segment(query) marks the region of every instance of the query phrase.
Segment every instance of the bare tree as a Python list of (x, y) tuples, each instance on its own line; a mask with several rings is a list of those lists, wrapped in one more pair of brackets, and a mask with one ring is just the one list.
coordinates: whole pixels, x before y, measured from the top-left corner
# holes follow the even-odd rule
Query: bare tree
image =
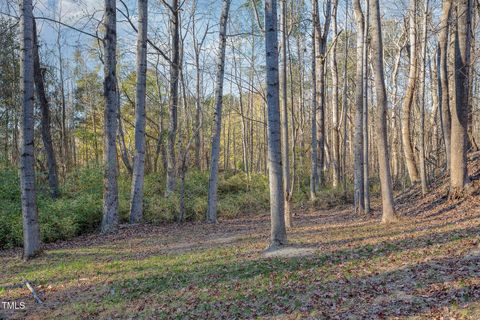
[[(199, 38), (197, 34), (198, 31), (196, 26), (197, 20), (195, 16), (198, 3), (195, 1), (193, 5), (192, 14), (193, 14), (192, 23), (192, 28), (193, 44), (195, 67), (196, 71), (195, 78), (195, 125), (197, 129), (202, 121), (202, 90), (201, 86), (202, 82), (202, 72), (200, 62), (201, 52), (205, 42), (207, 35), (209, 31), (209, 26), (206, 27), (203, 35)], [(203, 142), (202, 130), (197, 130), (195, 136), (195, 166), (198, 170), (202, 170), (202, 163), (201, 159), (202, 151), (202, 140)]]
[(48, 181), (52, 198), (56, 198), (60, 195), (57, 168), (57, 164), (51, 134), (50, 105), (46, 94), (43, 74), (40, 63), (39, 48), (36, 25), (35, 20), (33, 21), (34, 43), (33, 48), (34, 70), (34, 78), (36, 91), (41, 110), (41, 133), (47, 159), (48, 173)]
[(116, 63), (116, 44), (117, 40), (116, 35), (116, 0), (105, 0), (105, 11), (104, 22), (105, 34), (103, 42), (104, 44), (104, 101), (105, 105), (104, 122), (105, 137), (104, 142), (104, 195), (102, 229), (103, 233), (111, 232), (116, 230), (118, 226), (118, 204), (117, 161), (116, 138), (118, 127), (118, 120), (117, 116), (118, 110), (117, 102), (118, 95), (117, 86)]
[(411, 0), (409, 10), (409, 36), (410, 58), (410, 64), (408, 86), (406, 91), (403, 105), (402, 122), (402, 137), (405, 159), (411, 183), (414, 184), (419, 182), (419, 176), (414, 154), (411, 136), (411, 112), (414, 100), (417, 78), (417, 37), (416, 22), (417, 0)]
[(455, 6), (457, 21), (455, 32), (455, 99), (455, 103), (452, 107), (451, 112), (451, 165), (450, 169), (451, 183), (450, 197), (454, 198), (461, 195), (466, 185), (470, 183), (467, 170), (467, 151), (468, 141), (467, 128), (468, 124), (469, 88), (471, 41), (472, 5), (472, 0), (458, 0)]
[(372, 58), (374, 74), (377, 103), (376, 135), (377, 139), (378, 159), (382, 197), (383, 208), (382, 223), (388, 223), (398, 221), (394, 209), (394, 202), (388, 150), (387, 123), (386, 114), (387, 116), (387, 98), (384, 74), (383, 44), (381, 26), (379, 0), (370, 0), (370, 9), (372, 30), (371, 35)]
[(426, 196), (427, 190), (427, 180), (425, 160), (425, 115), (425, 93), (426, 71), (427, 40), (428, 24), (429, 0), (425, 0), (422, 28), (421, 55), (421, 62), (419, 79), (420, 79), (419, 93), (420, 103), (420, 141), (419, 160), (422, 194)]
[(266, 67), (267, 100), (268, 120), (268, 144), (269, 176), (270, 200), (271, 224), (271, 237), (270, 250), (287, 243), (287, 239), (284, 216), (284, 198), (283, 177), (281, 147), (281, 131), (279, 97), (279, 70), (278, 47), (277, 16), (277, 0), (265, 0), (265, 33)]
[[(332, 143), (332, 163), (333, 175), (332, 184), (334, 188), (338, 188), (340, 180), (340, 135), (339, 112), (339, 79), (338, 75), (337, 46), (338, 41), (334, 41), (331, 48), (331, 58), (330, 62), (331, 64), (332, 86)], [(333, 20), (332, 27), (333, 36), (337, 37), (338, 35), (337, 10), (338, 12), (338, 0), (333, 0), (332, 18)]]
[(370, 195), (369, 164), (370, 164), (369, 157), (369, 116), (368, 91), (369, 71), (368, 73), (369, 65), (369, 37), (370, 15), (370, 7), (369, 0), (366, 0), (366, 7), (363, 49), (363, 171), (364, 187), (363, 185), (364, 199), (364, 210), (366, 214), (370, 214)]
[(450, 161), (451, 129), (450, 98), (448, 62), (448, 39), (449, 35), (452, 1), (453, 0), (443, 0), (442, 16), (439, 28), (440, 28), (438, 39), (439, 45), (439, 53), (440, 85), (440, 91), (441, 99), (440, 106), (440, 118), (447, 162), (447, 169), (450, 170), (450, 166), (451, 160)]
[(23, 258), (27, 260), (37, 255), (40, 251), (40, 234), (36, 201), (35, 174), (34, 139), (34, 61), (33, 50), (34, 52), (33, 8), (31, 0), (24, 0), (20, 2), (20, 31), (21, 47), (20, 88), (22, 95), (21, 141), (20, 152), (20, 177), (21, 199), (23, 222), (23, 237), (24, 247)]
[[(327, 43), (331, 19), (331, 10), (332, 4), (331, 0), (326, 0), (324, 6), (324, 14), (325, 20), (322, 28), (320, 21), (319, 14), (315, 15), (317, 20), (313, 21), (315, 30), (315, 43), (316, 49), (317, 87), (317, 142), (318, 146), (317, 148), (318, 158), (317, 162), (318, 180), (317, 184), (320, 186), (324, 184), (324, 178), (325, 146), (325, 101), (326, 99), (325, 94), (326, 90), (325, 67), (327, 56)], [(318, 0), (316, 0), (316, 4), (318, 7)]]
[(310, 184), (310, 199), (313, 200), (316, 198), (316, 193), (318, 190), (318, 169), (317, 160), (318, 162), (317, 153), (317, 136), (316, 132), (317, 128), (317, 76), (316, 68), (317, 70), (316, 62), (317, 64), (316, 55), (316, 47), (315, 43), (316, 35), (316, 29), (315, 25), (318, 19), (318, 0), (312, 0), (312, 22), (313, 20), (312, 36), (312, 89), (311, 124), (311, 161)]
[(226, 35), (228, 17), (231, 0), (223, 0), (222, 10), (220, 23), (219, 40), (219, 47), (216, 70), (215, 106), (214, 124), (214, 133), (212, 139), (211, 164), (210, 169), (208, 200), (208, 206), (206, 216), (207, 223), (217, 223), (217, 200), (218, 178), (221, 132), (222, 122), (223, 96), (223, 87), (225, 68)]
[(172, 44), (170, 71), (170, 99), (169, 103), (170, 111), (170, 118), (168, 131), (167, 152), (167, 171), (166, 194), (168, 196), (174, 191), (176, 182), (175, 142), (176, 140), (178, 116), (177, 112), (179, 97), (180, 56), (180, 28), (179, 13), (180, 9), (178, 0), (172, 0), (172, 5), (167, 5), (172, 15), (170, 24), (171, 34), (171, 46)]
[(146, 85), (147, 63), (147, 41), (148, 19), (148, 0), (138, 0), (138, 14), (139, 18), (138, 23), (137, 50), (137, 72), (136, 95), (135, 118), (135, 150), (132, 185), (131, 196), (130, 219), (130, 223), (137, 223), (142, 220), (143, 212), (143, 193), (145, 162), (145, 140), (146, 112)]
[(289, 146), (288, 111), (287, 82), (287, 32), (288, 34), (287, 25), (287, 0), (280, 0), (281, 14), (280, 13), (281, 21), (281, 48), (282, 54), (280, 75), (282, 95), (281, 117), (282, 127), (282, 154), (283, 174), (284, 184), (285, 206), (285, 221), (286, 227), (291, 227), (292, 223), (291, 200), (292, 202), (291, 185), (290, 167)]
[(365, 209), (364, 198), (363, 143), (363, 111), (364, 77), (364, 67), (363, 56), (364, 52), (363, 47), (364, 45), (365, 21), (360, 2), (360, 0), (354, 0), (353, 5), (357, 30), (356, 62), (355, 111), (354, 164), (354, 203), (355, 211), (358, 212), (363, 213)]

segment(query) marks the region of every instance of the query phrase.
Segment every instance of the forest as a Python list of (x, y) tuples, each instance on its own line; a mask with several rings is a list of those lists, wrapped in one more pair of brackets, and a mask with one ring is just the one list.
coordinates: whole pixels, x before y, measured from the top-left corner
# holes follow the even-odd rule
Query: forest
[(0, 319), (480, 319), (480, 75), (480, 0), (0, 0)]

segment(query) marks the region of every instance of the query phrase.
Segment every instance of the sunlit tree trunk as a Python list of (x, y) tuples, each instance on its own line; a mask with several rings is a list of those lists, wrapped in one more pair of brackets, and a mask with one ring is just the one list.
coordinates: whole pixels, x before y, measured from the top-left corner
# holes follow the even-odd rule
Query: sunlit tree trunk
[(34, 139), (34, 59), (33, 55), (34, 45), (33, 14), (32, 0), (22, 0), (20, 3), (20, 43), (21, 47), (20, 76), (20, 88), (22, 95), (21, 143), (20, 148), (20, 175), (21, 201), (23, 221), (23, 243), (24, 247), (23, 256), (25, 260), (29, 259), (37, 255), (40, 251), (40, 234), (36, 201), (35, 174)]
[[(337, 45), (338, 41), (334, 41), (331, 50), (331, 61), (332, 87), (332, 159), (333, 176), (332, 183), (334, 188), (338, 188), (340, 179), (340, 167), (339, 161), (340, 146), (339, 148), (340, 140), (339, 111), (339, 100), (338, 96), (339, 90), (338, 67), (337, 58)], [(334, 36), (337, 36), (338, 31), (337, 24), (337, 16), (338, 0), (333, 1), (332, 17), (333, 21), (332, 26)]]
[(288, 112), (287, 81), (287, 20), (286, 22), (287, 14), (287, 0), (280, 0), (281, 8), (281, 32), (282, 36), (281, 47), (281, 60), (280, 79), (282, 95), (281, 117), (282, 127), (282, 157), (285, 203), (285, 221), (286, 227), (292, 227), (291, 204), (292, 197), (290, 193), (291, 185), (290, 169), (289, 148)]
[(451, 197), (457, 197), (461, 195), (466, 185), (470, 182), (467, 171), (467, 153), (468, 137), (467, 133), (468, 119), (469, 91), (469, 83), (470, 69), (469, 71), (470, 58), (472, 10), (472, 0), (459, 0), (455, 5), (457, 21), (455, 32), (455, 105), (452, 105), (451, 114), (451, 166), (450, 170), (451, 182)]
[(411, 136), (411, 118), (412, 106), (414, 105), (414, 101), (417, 77), (417, 43), (416, 16), (416, 6), (417, 0), (411, 0), (409, 11), (409, 38), (410, 56), (409, 77), (403, 105), (402, 122), (402, 137), (405, 159), (411, 184), (419, 183), (419, 176), (414, 154)]
[(377, 139), (378, 161), (382, 194), (383, 211), (382, 218), (383, 223), (395, 222), (397, 219), (394, 208), (394, 204), (392, 184), (388, 151), (387, 122), (387, 98), (384, 73), (383, 44), (381, 26), (379, 0), (370, 0), (371, 28), (371, 37), (372, 57), (377, 103), (376, 135)]
[(206, 216), (207, 223), (217, 223), (217, 206), (218, 172), (219, 167), (220, 145), (222, 122), (223, 96), (223, 87), (225, 66), (226, 34), (229, 11), (231, 0), (223, 0), (222, 10), (220, 23), (219, 42), (219, 47), (216, 70), (215, 106), (214, 123), (214, 131), (212, 139), (211, 161), (210, 172), (208, 198), (208, 206)]
[(281, 138), (281, 131), (279, 97), (279, 72), (278, 49), (277, 26), (277, 0), (265, 0), (265, 38), (266, 60), (267, 104), (268, 116), (268, 150), (269, 172), (270, 201), (271, 223), (271, 239), (270, 248), (272, 249), (287, 243), (287, 239), (284, 216), (284, 193), (282, 171)]
[(137, 223), (141, 221), (143, 216), (143, 194), (145, 163), (145, 150), (146, 102), (146, 84), (147, 62), (147, 41), (148, 19), (148, 0), (138, 0), (138, 26), (136, 66), (137, 70), (136, 96), (135, 117), (135, 149), (132, 184), (130, 214), (130, 223)]
[(353, 5), (357, 27), (356, 35), (357, 35), (356, 59), (355, 94), (355, 124), (354, 147), (354, 206), (356, 212), (363, 213), (365, 208), (364, 203), (364, 193), (363, 142), (363, 103), (364, 75), (363, 77), (364, 68), (363, 53), (365, 21), (360, 2), (360, 0), (354, 0)]
[(427, 40), (428, 33), (427, 35), (428, 28), (427, 24), (428, 20), (428, 12), (429, 0), (424, 0), (425, 2), (423, 21), (422, 28), (422, 35), (421, 48), (422, 50), (420, 60), (421, 62), (419, 79), (420, 79), (419, 93), (420, 103), (420, 131), (419, 160), (422, 194), (426, 196), (427, 190), (427, 179), (426, 172), (425, 155), (426, 157), (425, 150), (425, 101), (426, 63)]
[(366, 9), (364, 33), (363, 52), (363, 123), (363, 174), (364, 184), (363, 188), (364, 202), (364, 210), (366, 214), (370, 214), (370, 191), (369, 166), (370, 162), (369, 147), (369, 108), (368, 97), (369, 85), (368, 87), (369, 79), (369, 52), (368, 48), (369, 44), (370, 11), (369, 0), (366, 0)]
[(447, 163), (447, 170), (450, 171), (450, 166), (451, 162), (450, 158), (451, 154), (450, 152), (451, 140), (451, 124), (450, 101), (450, 89), (449, 80), (448, 59), (449, 37), (449, 29), (451, 14), (452, 0), (444, 0), (443, 3), (442, 16), (439, 29), (439, 57), (440, 79), (441, 98), (440, 99), (440, 112), (444, 144)]
[(105, 9), (104, 26), (105, 30), (104, 45), (104, 102), (105, 106), (104, 121), (105, 138), (104, 139), (104, 174), (103, 217), (101, 229), (103, 233), (115, 231), (118, 226), (118, 199), (117, 170), (117, 161), (116, 138), (118, 124), (117, 111), (118, 113), (117, 98), (118, 98), (116, 72), (116, 40), (116, 0), (105, 0)]

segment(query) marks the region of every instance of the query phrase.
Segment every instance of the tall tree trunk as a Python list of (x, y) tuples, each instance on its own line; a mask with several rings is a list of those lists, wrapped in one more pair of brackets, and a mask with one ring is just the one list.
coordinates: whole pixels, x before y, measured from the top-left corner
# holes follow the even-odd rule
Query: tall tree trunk
[(111, 232), (116, 230), (118, 226), (118, 199), (116, 137), (118, 124), (117, 112), (118, 114), (117, 97), (118, 99), (116, 71), (116, 0), (105, 0), (105, 10), (104, 25), (105, 29), (104, 46), (104, 101), (105, 105), (104, 122), (105, 133), (104, 144), (104, 192), (103, 217), (101, 229), (103, 233)]
[(291, 204), (292, 197), (290, 193), (291, 185), (290, 169), (289, 148), (288, 114), (287, 97), (287, 22), (286, 20), (287, 16), (287, 0), (280, 0), (281, 8), (281, 31), (282, 35), (281, 48), (282, 53), (281, 72), (280, 70), (281, 77), (280, 81), (282, 90), (281, 122), (282, 130), (282, 157), (284, 186), (285, 206), (285, 223), (286, 227), (292, 227)]
[(440, 79), (440, 96), (441, 94), (440, 103), (440, 116), (447, 164), (447, 170), (450, 171), (451, 163), (451, 124), (450, 101), (450, 94), (449, 77), (448, 62), (449, 34), (450, 30), (449, 29), (451, 14), (452, 0), (444, 0), (443, 2), (442, 17), (440, 25), (440, 29), (438, 38), (439, 46), (439, 57)]
[(33, 16), (33, 8), (31, 0), (24, 0), (20, 2), (20, 43), (21, 47), (20, 88), (22, 95), (21, 143), (20, 158), (20, 177), (21, 199), (23, 222), (23, 243), (24, 247), (23, 258), (26, 260), (36, 256), (40, 251), (40, 234), (36, 201), (35, 174), (34, 139), (34, 59), (33, 55), (34, 45)]
[(165, 173), (167, 170), (167, 159), (165, 146), (164, 139), (164, 127), (165, 129), (164, 120), (164, 112), (165, 106), (162, 97), (163, 97), (161, 87), (160, 77), (158, 69), (159, 61), (160, 57), (157, 57), (157, 61), (155, 69), (156, 78), (155, 76), (156, 84), (156, 88), (158, 96), (158, 100), (160, 108), (159, 113), (158, 132), (159, 132), (156, 145), (156, 149), (155, 153), (154, 164), (155, 170), (157, 169), (157, 165), (159, 156), (161, 156), (162, 166)]
[(370, 0), (366, 0), (366, 12), (364, 32), (363, 53), (363, 114), (362, 118), (363, 124), (363, 174), (364, 184), (363, 188), (364, 202), (364, 210), (366, 214), (370, 214), (370, 194), (369, 165), (370, 164), (369, 157), (369, 112), (368, 94), (369, 88), (368, 84), (369, 78), (369, 71), (368, 73), (369, 65), (369, 53), (368, 49), (369, 43), (370, 10)]
[[(64, 175), (69, 167), (70, 163), (69, 159), (70, 155), (69, 152), (67, 127), (66, 116), (67, 118), (66, 103), (65, 86), (63, 64), (63, 52), (62, 47), (60, 42), (61, 38), (61, 27), (59, 24), (58, 28), (56, 41), (59, 61), (58, 62), (60, 81), (61, 105), (61, 127), (63, 164)], [(61, 20), (61, 15), (58, 19)]]
[(383, 57), (383, 44), (381, 26), (379, 0), (370, 0), (370, 9), (372, 29), (371, 35), (372, 57), (376, 91), (377, 103), (377, 117), (376, 121), (378, 161), (382, 194), (383, 211), (382, 218), (383, 223), (395, 222), (397, 219), (394, 208), (394, 203), (388, 149), (387, 122), (387, 98), (384, 74)]
[(34, 78), (37, 96), (41, 109), (41, 134), (47, 158), (48, 172), (48, 181), (52, 198), (57, 198), (60, 192), (57, 171), (57, 166), (51, 134), (50, 107), (49, 102), (46, 95), (43, 76), (40, 64), (39, 49), (35, 19), (33, 22), (33, 33), (34, 31), (33, 40), (34, 41), (33, 48), (34, 70)]
[(130, 219), (130, 223), (137, 223), (141, 221), (143, 217), (143, 193), (145, 165), (145, 150), (146, 102), (146, 84), (147, 62), (147, 41), (148, 19), (148, 0), (138, 0), (138, 29), (136, 66), (137, 70), (136, 97), (135, 120), (135, 150), (131, 196)]
[(175, 190), (176, 178), (175, 146), (177, 130), (177, 113), (179, 97), (179, 84), (180, 62), (180, 40), (179, 1), (177, 0), (172, 0), (172, 4), (170, 5), (172, 12), (171, 25), (170, 23), (172, 43), (172, 56), (170, 68), (170, 99), (169, 103), (170, 111), (170, 119), (168, 131), (167, 154), (167, 171), (166, 194), (168, 196)]
[(355, 102), (355, 125), (354, 148), (354, 202), (355, 212), (363, 213), (365, 209), (364, 200), (364, 184), (363, 151), (363, 112), (364, 78), (364, 63), (363, 59), (364, 49), (363, 50), (364, 43), (365, 21), (360, 2), (360, 0), (354, 0), (353, 3), (354, 10), (357, 27), (356, 71)]
[(420, 171), (422, 194), (426, 196), (427, 190), (427, 181), (425, 159), (426, 154), (425, 147), (425, 100), (426, 62), (427, 40), (428, 25), (427, 27), (429, 0), (424, 0), (425, 2), (422, 29), (422, 36), (421, 47), (422, 51), (421, 56), (421, 62), (419, 79), (420, 79), (419, 95), (420, 99), (420, 142), (419, 159)]
[(451, 197), (457, 197), (461, 195), (466, 185), (470, 182), (467, 171), (467, 153), (468, 137), (467, 133), (468, 119), (469, 93), (469, 82), (470, 70), (469, 70), (471, 47), (472, 0), (459, 0), (456, 4), (456, 11), (457, 23), (455, 33), (455, 105), (452, 106), (451, 121), (451, 180), (450, 182), (451, 186)]
[(270, 199), (271, 225), (271, 237), (270, 250), (287, 243), (287, 239), (284, 216), (284, 190), (283, 186), (281, 144), (281, 131), (279, 97), (279, 72), (278, 49), (277, 26), (277, 0), (265, 0), (265, 38), (266, 60), (267, 104), (268, 116), (268, 143), (269, 175)]
[(402, 54), (403, 48), (406, 46), (398, 44), (398, 52), (396, 56), (394, 66), (392, 72), (391, 81), (393, 88), (391, 95), (392, 103), (393, 130), (392, 135), (393, 133), (392, 158), (392, 178), (394, 186), (398, 180), (400, 169), (400, 147), (399, 142), (400, 136), (398, 133), (398, 129), (400, 110), (398, 100), (398, 77), (399, 73)]
[(318, 186), (317, 143), (317, 137), (316, 133), (317, 127), (317, 91), (316, 52), (316, 44), (315, 46), (317, 27), (316, 29), (316, 24), (318, 20), (318, 0), (312, 0), (312, 22), (313, 20), (312, 36), (312, 87), (311, 126), (311, 161), (310, 184), (310, 198), (312, 201), (316, 198), (316, 194), (318, 190)]
[(325, 70), (328, 32), (329, 33), (330, 28), (331, 14), (331, 0), (326, 0), (324, 13), (325, 19), (323, 27), (323, 31), (320, 22), (319, 14), (316, 15), (317, 20), (313, 22), (316, 29), (315, 36), (315, 41), (317, 57), (316, 67), (317, 67), (317, 112), (318, 116), (317, 121), (318, 121), (317, 128), (317, 142), (318, 146), (317, 148), (318, 158), (317, 162), (318, 180), (318, 185), (323, 186), (325, 182), (324, 179), (325, 151), (325, 105), (326, 95)]
[[(347, 193), (347, 173), (346, 169), (347, 165), (347, 120), (348, 98), (348, 65), (349, 43), (349, 35), (347, 34), (345, 42), (344, 57), (343, 77), (342, 108), (342, 114), (341, 118), (343, 122), (343, 145), (342, 170), (343, 190), (345, 197)], [(348, 22), (349, 0), (345, 0), (345, 18), (344, 22), (346, 26)]]
[(417, 77), (417, 43), (416, 18), (416, 6), (417, 0), (411, 0), (409, 11), (409, 36), (410, 58), (410, 64), (408, 84), (405, 95), (403, 107), (402, 120), (402, 138), (406, 164), (411, 184), (415, 184), (419, 182), (419, 175), (413, 149), (411, 135), (411, 114), (414, 101)]
[[(339, 89), (338, 68), (337, 57), (337, 41), (334, 41), (331, 50), (331, 62), (332, 84), (333, 85), (332, 92), (332, 160), (333, 176), (332, 183), (334, 188), (338, 188), (340, 179), (340, 145), (339, 147), (340, 141), (339, 108), (339, 101), (338, 97)], [(333, 35), (337, 36), (338, 31), (337, 22), (338, 0), (334, 0), (333, 4), (332, 15), (333, 22), (332, 26), (333, 30)]]
[(219, 47), (216, 70), (215, 106), (214, 125), (214, 131), (212, 139), (211, 161), (210, 172), (208, 198), (208, 206), (206, 216), (207, 223), (217, 223), (217, 205), (218, 173), (220, 149), (222, 109), (223, 109), (223, 87), (225, 66), (226, 34), (229, 11), (231, 0), (223, 0), (222, 10), (220, 22), (219, 41)]

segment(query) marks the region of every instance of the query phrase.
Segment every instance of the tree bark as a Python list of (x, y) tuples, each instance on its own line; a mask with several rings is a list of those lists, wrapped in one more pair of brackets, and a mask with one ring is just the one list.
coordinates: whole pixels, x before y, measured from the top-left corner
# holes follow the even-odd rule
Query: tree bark
[[(339, 101), (338, 97), (339, 91), (338, 66), (337, 59), (337, 41), (334, 41), (331, 50), (331, 61), (332, 87), (332, 167), (333, 171), (332, 180), (332, 184), (334, 188), (338, 188), (340, 179), (340, 161), (339, 157), (340, 151), (340, 139), (339, 110)], [(334, 0), (333, 4), (332, 15), (333, 22), (332, 26), (333, 30), (333, 35), (337, 36), (338, 31), (337, 22), (338, 0)]]
[(317, 128), (317, 91), (316, 50), (316, 34), (317, 30), (316, 26), (318, 19), (318, 0), (312, 0), (312, 22), (313, 20), (312, 36), (312, 87), (311, 126), (311, 161), (310, 184), (310, 198), (312, 201), (315, 200), (318, 189), (318, 185), (317, 144), (317, 136), (316, 132)]
[(176, 179), (175, 145), (177, 130), (177, 113), (179, 97), (178, 95), (179, 87), (180, 61), (180, 40), (179, 1), (177, 0), (172, 0), (171, 8), (172, 12), (171, 25), (170, 23), (172, 44), (172, 55), (170, 69), (170, 98), (169, 96), (170, 118), (168, 131), (167, 154), (167, 171), (166, 196), (168, 196), (175, 191)]
[(317, 151), (318, 161), (317, 159), (318, 186), (323, 186), (325, 182), (324, 179), (325, 151), (325, 94), (325, 85), (326, 87), (325, 78), (325, 66), (327, 57), (326, 55), (328, 34), (330, 29), (331, 13), (331, 0), (326, 0), (325, 5), (325, 20), (322, 31), (319, 18), (319, 14), (316, 15), (316, 21), (313, 22), (316, 29), (315, 36), (316, 54), (317, 52), (316, 60), (317, 59), (316, 65), (317, 69), (317, 118)]
[(377, 103), (377, 117), (376, 121), (378, 161), (382, 194), (383, 211), (382, 218), (382, 223), (388, 223), (398, 221), (394, 209), (394, 203), (388, 149), (387, 122), (387, 98), (384, 74), (383, 57), (383, 44), (381, 26), (379, 0), (370, 0), (370, 9), (372, 29), (371, 36), (372, 57), (374, 74)]
[(33, 14), (32, 0), (24, 0), (20, 2), (20, 43), (21, 47), (20, 76), (20, 88), (22, 95), (21, 143), (20, 150), (20, 173), (21, 201), (23, 221), (23, 246), (24, 244), (23, 258), (27, 260), (37, 255), (40, 251), (40, 234), (36, 201), (35, 174), (34, 139), (34, 59), (33, 55), (34, 45)]
[(271, 238), (270, 249), (274, 249), (287, 243), (287, 239), (284, 216), (284, 197), (281, 145), (281, 128), (280, 117), (279, 94), (279, 72), (278, 49), (277, 26), (277, 0), (265, 0), (265, 38), (266, 60), (267, 107), (268, 113), (268, 143), (269, 175), (270, 201), (271, 223)]
[(364, 51), (364, 43), (365, 21), (360, 2), (360, 0), (354, 0), (353, 5), (357, 27), (356, 72), (355, 80), (356, 84), (355, 89), (355, 123), (354, 146), (354, 206), (355, 212), (363, 213), (365, 209), (364, 198), (364, 184), (363, 151), (363, 112), (364, 78), (364, 61), (363, 57)]
[(105, 105), (104, 122), (105, 137), (104, 140), (104, 190), (103, 217), (101, 229), (103, 233), (111, 232), (116, 230), (118, 226), (118, 199), (117, 170), (117, 161), (116, 138), (118, 123), (117, 115), (118, 111), (117, 101), (118, 95), (117, 89), (116, 68), (116, 0), (105, 0), (105, 10), (104, 25), (105, 29), (104, 46), (104, 101)]
[(222, 121), (223, 97), (223, 87), (225, 66), (226, 34), (229, 11), (231, 0), (223, 0), (221, 17), (220, 21), (219, 42), (219, 48), (217, 60), (216, 73), (215, 103), (214, 126), (214, 131), (212, 141), (211, 159), (208, 198), (208, 206), (206, 216), (206, 221), (209, 223), (217, 223), (217, 206), (218, 172), (219, 165), (220, 145)]
[(409, 11), (409, 35), (410, 57), (410, 64), (408, 84), (405, 95), (403, 107), (402, 120), (402, 139), (405, 159), (411, 184), (415, 184), (419, 182), (419, 176), (414, 154), (411, 137), (411, 112), (414, 101), (417, 77), (417, 42), (416, 19), (415, 20), (416, 12), (416, 6), (417, 0), (411, 0)]
[(422, 29), (422, 38), (421, 47), (422, 51), (420, 59), (421, 57), (420, 76), (419, 74), (420, 82), (419, 92), (420, 104), (420, 137), (419, 154), (420, 175), (421, 181), (422, 195), (426, 195), (427, 191), (427, 181), (425, 159), (426, 154), (425, 147), (425, 100), (426, 62), (427, 36), (428, 28), (427, 24), (428, 14), (429, 0), (424, 0), (425, 2)]
[(136, 96), (135, 121), (135, 149), (132, 184), (130, 214), (130, 223), (137, 223), (143, 220), (143, 193), (145, 165), (145, 146), (146, 106), (146, 84), (147, 62), (147, 41), (148, 19), (148, 0), (138, 0), (138, 26), (136, 67), (137, 71)]
[(444, 144), (447, 163), (447, 171), (450, 171), (451, 163), (451, 124), (450, 101), (449, 70), (448, 66), (449, 30), (451, 14), (452, 0), (444, 0), (443, 2), (442, 17), (438, 39), (439, 45), (439, 57), (440, 79), (440, 106), (441, 110), (440, 112)]
[(363, 51), (363, 125), (363, 174), (364, 184), (363, 188), (364, 196), (364, 210), (366, 214), (370, 214), (370, 193), (369, 166), (370, 162), (369, 149), (369, 111), (368, 94), (369, 88), (368, 84), (369, 80), (368, 72), (369, 66), (369, 53), (368, 49), (369, 43), (370, 10), (369, 0), (366, 0), (366, 10), (364, 34)]
[(282, 156), (284, 188), (285, 204), (285, 224), (288, 228), (292, 227), (292, 221), (291, 204), (292, 196), (290, 192), (291, 186), (290, 168), (289, 149), (289, 140), (287, 94), (287, 23), (286, 19), (287, 15), (287, 0), (280, 0), (281, 8), (281, 22), (280, 22), (282, 31), (281, 51), (282, 51), (281, 68), (280, 72), (281, 76), (280, 83), (281, 81), (282, 99), (281, 113), (282, 139)]
[(39, 49), (35, 19), (33, 22), (33, 33), (34, 31), (33, 40), (34, 41), (33, 48), (34, 70), (34, 78), (37, 96), (41, 109), (41, 134), (47, 158), (48, 174), (48, 181), (52, 198), (56, 198), (60, 195), (56, 159), (52, 139), (51, 132), (50, 109), (49, 101), (48, 101), (45, 90), (44, 80), (40, 64)]
[(461, 0), (456, 3), (456, 11), (457, 23), (455, 31), (455, 103), (452, 107), (451, 120), (451, 178), (450, 184), (451, 184), (450, 197), (457, 197), (461, 195), (466, 185), (470, 182), (467, 171), (467, 155), (468, 137), (467, 133), (468, 119), (469, 93), (469, 84), (470, 69), (469, 71), (470, 58), (472, 10), (472, 0)]

